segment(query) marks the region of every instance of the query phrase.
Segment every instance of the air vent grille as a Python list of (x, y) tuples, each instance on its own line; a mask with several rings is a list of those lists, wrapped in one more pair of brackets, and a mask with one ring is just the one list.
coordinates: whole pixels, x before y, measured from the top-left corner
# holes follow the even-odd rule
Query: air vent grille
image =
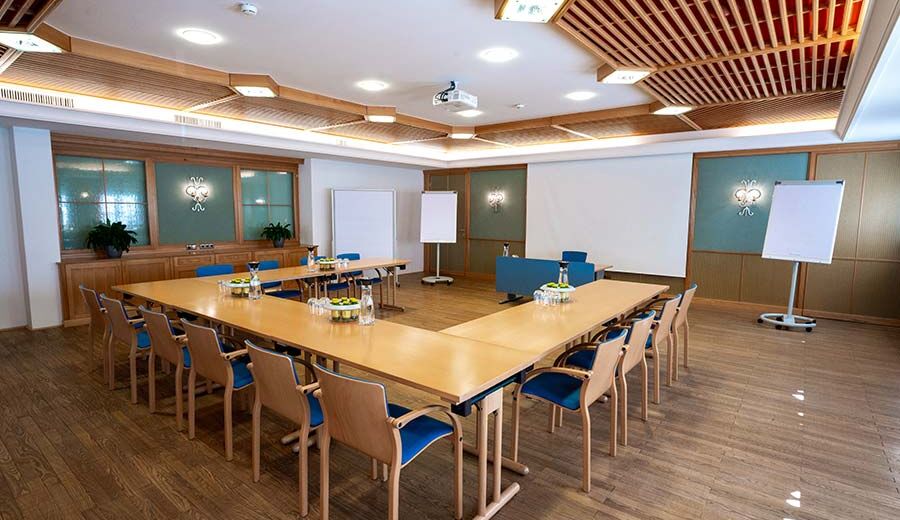
[(174, 117), (175, 121), (180, 124), (195, 126), (207, 128), (220, 129), (222, 128), (222, 123), (218, 121), (200, 118), (199, 117), (177, 114)]
[(43, 94), (2, 87), (0, 90), (0, 99), (10, 101), (48, 106), (67, 108), (74, 108), (74, 99), (67, 97)]

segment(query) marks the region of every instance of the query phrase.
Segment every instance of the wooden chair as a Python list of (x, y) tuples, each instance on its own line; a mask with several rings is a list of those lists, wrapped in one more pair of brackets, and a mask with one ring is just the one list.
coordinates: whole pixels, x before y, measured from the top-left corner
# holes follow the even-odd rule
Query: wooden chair
[(107, 358), (108, 380), (109, 390), (115, 390), (115, 354), (114, 343), (118, 342), (129, 347), (130, 382), (131, 390), (131, 403), (136, 405), (138, 401), (137, 390), (137, 357), (149, 357), (150, 347), (150, 338), (144, 326), (144, 322), (142, 318), (129, 319), (124, 305), (120, 300), (114, 299), (101, 294), (100, 300), (105, 310), (105, 314), (109, 320), (111, 333), (106, 354)]
[(665, 341), (666, 349), (666, 385), (671, 387), (674, 358), (674, 350), (672, 332), (672, 327), (682, 295), (679, 294), (672, 298), (659, 301), (655, 321), (652, 328), (651, 335), (647, 345), (651, 351), (654, 367), (654, 387), (652, 403), (660, 404), (661, 358), (661, 346)]
[[(102, 331), (101, 345), (101, 352), (105, 353), (107, 351), (110, 331), (110, 325), (105, 310), (101, 305), (99, 297), (96, 291), (86, 287), (82, 284), (79, 288), (89, 312), (90, 318), (89, 325), (89, 339), (87, 347), (88, 351), (91, 370), (93, 370), (95, 361), (95, 336), (98, 331)], [(108, 370), (107, 365), (108, 357), (101, 353), (104, 380), (108, 377)]]
[[(626, 331), (617, 330), (610, 333), (605, 340), (596, 346), (596, 352), (589, 370), (558, 366), (535, 369), (527, 375), (524, 382), (516, 388), (513, 397), (514, 408), (513, 423), (512, 460), (518, 460), (519, 417), (521, 397), (525, 396), (546, 402), (563, 410), (580, 413), (582, 420), (583, 450), (583, 468), (582, 489), (589, 493), (591, 486), (591, 434), (589, 406), (602, 397), (608, 390), (611, 394), (610, 405), (610, 432), (609, 455), (615, 457), (617, 445), (617, 407), (618, 397), (614, 379), (616, 369), (625, 349)], [(551, 414), (551, 425), (555, 422)]]
[[(688, 368), (689, 330), (689, 325), (687, 316), (690, 305), (697, 288), (697, 284), (695, 282), (690, 288), (685, 291), (678, 306), (678, 310), (675, 316), (672, 329), (674, 350), (673, 356), (674, 362), (672, 369), (673, 379), (678, 380), (678, 350), (683, 348), (683, 359), (684, 367)], [(683, 337), (679, 333), (679, 329), (683, 329)]]
[[(388, 403), (384, 386), (378, 383), (361, 380), (333, 372), (317, 364), (314, 368), (321, 388), (313, 394), (320, 399), (324, 415), (324, 426), (319, 433), (321, 468), (321, 519), (327, 520), (329, 515), (329, 451), (332, 438), (373, 458), (372, 477), (377, 479), (377, 467), (379, 462), (390, 466), (388, 519), (395, 520), (399, 518), (399, 488), (400, 470), (439, 438), (450, 437), (455, 461), (454, 490), (456, 520), (462, 518), (462, 432), (460, 420), (444, 406), (432, 405), (413, 411), (401, 406)], [(442, 411), (450, 420), (451, 425), (425, 415)]]
[[(247, 349), (228, 351), (215, 329), (194, 324), (182, 318), (182, 325), (187, 335), (189, 356), (191, 360), (188, 382), (188, 388), (192, 390), (196, 388), (197, 374), (223, 386), (225, 390), (224, 401), (224, 439), (226, 460), (233, 460), (232, 405), (233, 407), (233, 393), (250, 387), (255, 383), (247, 365), (249, 361)], [(195, 435), (196, 400), (194, 391), (188, 391), (188, 426), (189, 438), (193, 439)]]
[(251, 362), (248, 366), (253, 376), (255, 384), (255, 398), (253, 408), (253, 438), (252, 459), (254, 483), (260, 480), (260, 459), (261, 413), (264, 406), (296, 424), (300, 429), (299, 438), (299, 503), (300, 515), (305, 517), (308, 513), (308, 446), (310, 433), (321, 426), (323, 422), (322, 410), (318, 401), (312, 394), (318, 387), (317, 383), (302, 385), (295, 363), (300, 363), (309, 368), (309, 373), (313, 372), (312, 364), (268, 349), (260, 348), (247, 339), (245, 342)]
[(186, 346), (187, 338), (185, 334), (177, 334), (169, 318), (166, 314), (149, 310), (142, 306), (139, 309), (145, 321), (145, 327), (150, 336), (149, 381), (149, 407), (151, 414), (156, 412), (156, 383), (155, 360), (157, 356), (176, 366), (175, 377), (175, 392), (176, 422), (178, 431), (182, 431), (183, 423), (183, 374), (185, 368), (190, 369), (191, 365), (191, 359), (190, 354)]

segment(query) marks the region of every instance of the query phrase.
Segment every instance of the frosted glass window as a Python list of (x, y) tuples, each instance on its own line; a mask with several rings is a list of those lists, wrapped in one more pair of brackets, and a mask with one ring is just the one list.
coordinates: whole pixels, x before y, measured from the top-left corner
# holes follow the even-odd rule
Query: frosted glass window
[(243, 211), (243, 240), (261, 240), (260, 235), (264, 227), (270, 223), (291, 224), (291, 231), (296, 234), (293, 228), (294, 216), (293, 197), (294, 189), (294, 174), (287, 172), (252, 170), (241, 170), (241, 195)]

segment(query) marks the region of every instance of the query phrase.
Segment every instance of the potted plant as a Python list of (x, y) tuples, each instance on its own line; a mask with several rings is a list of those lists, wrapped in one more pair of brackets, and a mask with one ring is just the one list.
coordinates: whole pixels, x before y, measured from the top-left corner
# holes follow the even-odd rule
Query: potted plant
[(137, 243), (136, 234), (133, 230), (128, 230), (126, 225), (119, 221), (111, 223), (108, 218), (105, 223), (100, 223), (88, 232), (85, 243), (86, 247), (96, 250), (104, 250), (109, 258), (120, 258), (124, 252), (129, 251), (131, 245)]
[(270, 223), (263, 228), (261, 235), (262, 238), (272, 241), (275, 248), (283, 248), (285, 239), (291, 239), (293, 235), (290, 229), (290, 224), (274, 223)]

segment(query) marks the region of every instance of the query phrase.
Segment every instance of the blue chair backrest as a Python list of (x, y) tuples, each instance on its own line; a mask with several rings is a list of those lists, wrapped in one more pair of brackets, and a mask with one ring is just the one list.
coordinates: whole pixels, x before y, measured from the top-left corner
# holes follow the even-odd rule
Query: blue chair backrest
[[(307, 256), (303, 256), (300, 260), (300, 265), (305, 267), (308, 263), (308, 258)], [(317, 261), (321, 259), (326, 258), (325, 256), (316, 256), (315, 258)]]
[(281, 266), (278, 260), (266, 260), (260, 262), (259, 269), (262, 270), (268, 270), (277, 269)]
[[(354, 253), (345, 253), (339, 254), (335, 257), (341, 259), (354, 260), (360, 260), (361, 258), (360, 253)], [(347, 273), (345, 273), (349, 276), (357, 277), (358, 276), (362, 276), (363, 272), (361, 271), (356, 271)]]
[(195, 272), (197, 277), (201, 277), (221, 275), (234, 273), (234, 267), (229, 264), (215, 264), (211, 265), (198, 266)]
[[(497, 256), (495, 263), (496, 280), (495, 284), (496, 290), (499, 292), (529, 296), (543, 284), (557, 281), (559, 270), (559, 261), (553, 260)], [(568, 268), (568, 276), (570, 285), (577, 287), (594, 281), (595, 266), (591, 263), (575, 262), (570, 262)]]
[(587, 252), (579, 251), (569, 250), (564, 252), (563, 250), (561, 260), (565, 261), (574, 262), (586, 262), (588, 254)]

